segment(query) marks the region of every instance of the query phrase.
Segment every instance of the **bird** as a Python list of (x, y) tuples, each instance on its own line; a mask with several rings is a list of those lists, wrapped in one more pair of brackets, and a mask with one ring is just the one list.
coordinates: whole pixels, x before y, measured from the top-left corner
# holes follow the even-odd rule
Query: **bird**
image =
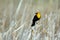
[(40, 20), (41, 16), (41, 13), (40, 12), (36, 12), (34, 18), (33, 16), (31, 27), (35, 26), (36, 21)]

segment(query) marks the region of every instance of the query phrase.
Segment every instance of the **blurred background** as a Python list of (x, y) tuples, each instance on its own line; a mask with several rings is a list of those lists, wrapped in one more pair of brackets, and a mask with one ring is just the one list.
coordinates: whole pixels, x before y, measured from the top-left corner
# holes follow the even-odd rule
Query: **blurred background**
[[(0, 0), (0, 40), (60, 40), (60, 0)], [(36, 12), (39, 11), (41, 12), (41, 16), (42, 16), (40, 20), (36, 23), (39, 23), (35, 25), (34, 28), (33, 32), (30, 30), (32, 30), (31, 27), (32, 18), (34, 17), (35, 13)]]

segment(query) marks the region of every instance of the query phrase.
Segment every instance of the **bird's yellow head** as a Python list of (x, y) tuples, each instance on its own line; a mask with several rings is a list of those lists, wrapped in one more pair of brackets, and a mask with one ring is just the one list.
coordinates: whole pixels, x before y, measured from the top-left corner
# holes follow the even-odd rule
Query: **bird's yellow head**
[(41, 18), (41, 14), (42, 13), (38, 12), (36, 14), (38, 18)]

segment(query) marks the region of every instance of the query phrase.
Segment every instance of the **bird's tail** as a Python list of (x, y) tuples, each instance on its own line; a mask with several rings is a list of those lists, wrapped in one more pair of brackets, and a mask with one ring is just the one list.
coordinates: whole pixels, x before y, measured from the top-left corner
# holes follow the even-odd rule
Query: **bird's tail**
[(31, 26), (32, 28), (35, 24), (35, 21), (34, 23), (33, 21)]

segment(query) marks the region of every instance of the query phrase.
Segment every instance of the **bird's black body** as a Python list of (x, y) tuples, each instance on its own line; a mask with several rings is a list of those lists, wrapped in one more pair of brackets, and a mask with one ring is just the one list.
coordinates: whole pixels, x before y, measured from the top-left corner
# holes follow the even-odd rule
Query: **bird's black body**
[(40, 19), (41, 18), (37, 18), (37, 15), (35, 15), (32, 21), (32, 23), (31, 27), (32, 27), (36, 24), (34, 23)]

